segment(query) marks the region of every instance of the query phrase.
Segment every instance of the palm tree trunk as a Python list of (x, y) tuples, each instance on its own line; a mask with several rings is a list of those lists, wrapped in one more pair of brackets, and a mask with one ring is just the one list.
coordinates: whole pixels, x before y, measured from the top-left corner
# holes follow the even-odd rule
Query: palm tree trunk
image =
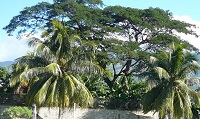
[(173, 119), (173, 116), (171, 111), (168, 111), (167, 115), (167, 119)]
[(59, 108), (59, 110), (58, 119), (62, 119), (61, 115), (62, 117), (62, 105), (60, 103)]
[(21, 84), (19, 84), (16, 89), (15, 88), (14, 94), (20, 94), (21, 86)]

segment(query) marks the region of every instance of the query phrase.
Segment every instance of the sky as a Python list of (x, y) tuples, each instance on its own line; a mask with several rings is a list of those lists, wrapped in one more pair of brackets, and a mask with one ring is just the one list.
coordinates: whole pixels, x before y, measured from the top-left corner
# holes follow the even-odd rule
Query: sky
[[(2, 28), (9, 24), (10, 20), (15, 16), (20, 14), (18, 13), (23, 10), (25, 7), (29, 7), (35, 5), (40, 2), (44, 1), (48, 2), (52, 2), (54, 0), (20, 0), (16, 1), (12, 0), (1, 0), (0, 9), (0, 18), (1, 16), (0, 23), (0, 62), (3, 61), (12, 61), (17, 58), (31, 51), (32, 50), (28, 47), (25, 39), (21, 39), (21, 40), (16, 39), (16, 36), (9, 37), (6, 33)], [(146, 9), (150, 7), (158, 7), (165, 10), (169, 10), (173, 14), (174, 18), (179, 20), (188, 22), (194, 24), (195, 24), (200, 27), (200, 1), (198, 0), (146, 0), (103, 0), (104, 4), (109, 6), (112, 5), (118, 5), (128, 7), (143, 9)], [(188, 40), (189, 42), (195, 46), (200, 49), (200, 39), (190, 35), (180, 34), (180, 35), (184, 40)], [(199, 29), (195, 29), (200, 36), (200, 29), (198, 28)]]

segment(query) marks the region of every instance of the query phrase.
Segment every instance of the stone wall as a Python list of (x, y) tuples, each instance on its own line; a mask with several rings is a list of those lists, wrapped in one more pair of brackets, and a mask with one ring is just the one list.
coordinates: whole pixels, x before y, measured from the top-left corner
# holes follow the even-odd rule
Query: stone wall
[[(158, 115), (157, 114), (149, 113), (144, 115), (142, 112), (143, 111), (127, 111), (117, 110), (99, 109), (82, 109), (78, 108), (76, 109), (65, 109), (63, 112), (62, 119), (158, 119)], [(58, 108), (50, 108), (52, 109), (44, 108), (44, 107), (39, 110), (39, 115), (44, 119), (57, 119), (58, 117)]]
[[(63, 112), (62, 119), (158, 119), (158, 115), (156, 114), (153, 115), (153, 113), (143, 114), (142, 111), (127, 111), (117, 110), (99, 109), (91, 109), (85, 108), (87, 109), (76, 108), (75, 110), (73, 109), (65, 109)], [(39, 113), (37, 114), (43, 119), (58, 119), (58, 108), (54, 108), (48, 109), (47, 107), (43, 107), (38, 110)], [(0, 114), (1, 114), (4, 109), (9, 107), (11, 106), (2, 106), (1, 104), (0, 109)], [(0, 119), (4, 119), (1, 115), (0, 115)]]

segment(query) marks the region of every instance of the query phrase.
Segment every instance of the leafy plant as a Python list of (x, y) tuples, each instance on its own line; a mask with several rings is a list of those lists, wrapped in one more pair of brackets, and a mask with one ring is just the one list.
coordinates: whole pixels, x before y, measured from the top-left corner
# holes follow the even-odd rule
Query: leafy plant
[(24, 119), (30, 119), (32, 116), (32, 111), (26, 107), (16, 106), (14, 107), (6, 108), (2, 113), (1, 115), (6, 119), (19, 119), (17, 118)]
[(103, 77), (96, 75), (81, 75), (81, 79), (80, 77), (81, 80), (91, 93), (92, 95), (95, 99), (94, 103), (93, 108), (105, 107), (106, 103), (108, 99), (108, 95), (110, 94), (110, 90), (107, 84), (103, 81)]
[(7, 71), (7, 69), (3, 67), (0, 67), (0, 93), (6, 93), (14, 91), (12, 90), (14, 89), (9, 86), (9, 81), (10, 75), (11, 75), (9, 71)]
[(102, 77), (95, 75), (90, 76), (86, 75), (82, 75), (80, 79), (81, 79), (84, 84), (89, 90), (91, 92), (93, 96), (93, 97), (98, 98), (106, 98), (107, 94), (110, 92), (109, 88), (106, 83), (102, 80)]
[(141, 100), (143, 96), (147, 91), (148, 90), (148, 86), (147, 83), (141, 82), (135, 82), (137, 81), (133, 80), (133, 76), (127, 76), (129, 77), (123, 76), (119, 77), (113, 87), (112, 91), (109, 96), (110, 100), (108, 103), (108, 108), (117, 109), (123, 109), (134, 110), (139, 109), (141, 108), (140, 103)]

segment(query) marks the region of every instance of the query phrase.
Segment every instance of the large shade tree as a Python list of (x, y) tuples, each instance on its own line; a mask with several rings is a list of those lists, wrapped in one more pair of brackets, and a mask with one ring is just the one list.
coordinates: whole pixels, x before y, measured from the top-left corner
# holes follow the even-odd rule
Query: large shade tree
[[(59, 106), (60, 110), (66, 107), (72, 107), (74, 103), (78, 104), (82, 107), (86, 107), (87, 105), (92, 103), (92, 96), (87, 88), (82, 84), (78, 78), (78, 74), (85, 73), (90, 74), (94, 73), (98, 73), (102, 71), (100, 67), (92, 61), (94, 57), (92, 53), (87, 51), (90, 47), (84, 45), (88, 43), (82, 42), (79, 37), (70, 35), (70, 31), (60, 22), (57, 20), (53, 20), (51, 23), (52, 27), (47, 31), (43, 32), (42, 39), (34, 38), (30, 40), (29, 44), (35, 47), (34, 52), (28, 55), (20, 57), (16, 60), (17, 64), (13, 65), (14, 69), (13, 76), (11, 82), (12, 86), (19, 82), (25, 81), (29, 84), (29, 88), (27, 98), (27, 103), (30, 107), (34, 102), (38, 107), (45, 105), (50, 107)], [(61, 112), (58, 117), (61, 118)]]
[[(173, 42), (184, 44), (185, 48), (194, 51), (199, 51), (187, 42), (180, 39), (175, 33), (183, 33), (197, 35), (191, 30), (194, 25), (179, 21), (174, 19), (172, 13), (158, 8), (137, 9), (128, 7), (116, 6), (108, 6), (100, 7), (104, 3), (100, 0), (54, 0), (52, 3), (42, 2), (30, 7), (27, 7), (11, 20), (9, 24), (4, 28), (10, 36), (15, 31), (19, 31), (19, 35), (27, 32), (34, 33), (41, 29), (45, 29), (51, 34), (51, 21), (56, 18), (60, 20), (72, 33), (76, 33), (84, 40), (91, 41), (86, 47), (90, 46), (91, 44), (95, 47), (86, 48), (92, 52), (94, 51), (98, 64), (104, 69), (110, 68), (114, 75), (112, 76), (103, 75), (103, 78), (109, 87), (112, 93), (115, 84), (121, 76), (127, 77), (132, 76), (136, 77), (141, 73), (149, 69), (147, 59), (151, 54), (167, 47)], [(125, 77), (120, 82), (124, 90), (127, 81)], [(60, 52), (54, 51), (57, 56), (61, 56)], [(63, 47), (57, 46), (55, 47), (62, 51)], [(76, 69), (80, 69), (78, 66)]]
[(169, 118), (178, 119), (184, 118), (185, 119), (191, 119), (192, 117), (192, 105), (196, 105), (198, 108), (200, 105), (200, 101), (199, 94), (185, 84), (186, 77), (193, 73), (197, 73), (200, 67), (195, 56), (183, 50), (183, 47), (179, 45), (176, 47), (172, 45), (172, 48), (165, 51), (160, 52), (154, 57), (150, 57), (150, 67), (148, 71), (144, 73), (143, 72), (143, 76), (146, 76), (147, 81), (151, 82), (152, 85), (153, 83), (153, 88), (144, 96), (142, 101), (143, 107), (144, 112), (146, 113), (150, 111), (154, 111), (159, 113), (159, 118), (164, 119), (168, 115)]
[[(128, 7), (116, 6), (111, 6), (101, 7), (104, 3), (100, 0), (54, 0), (52, 4), (45, 2), (38, 3), (37, 5), (31, 7), (27, 7), (11, 20), (9, 24), (4, 28), (10, 35), (19, 28), (19, 35), (25, 33), (29, 30), (32, 34), (37, 31), (41, 28), (48, 29), (52, 20), (56, 18), (63, 22), (66, 26), (74, 32), (78, 34), (82, 39), (86, 40), (91, 41), (95, 44), (98, 49), (96, 50), (98, 61), (102, 68), (106, 69), (108, 66), (112, 66), (113, 75), (115, 75), (111, 78), (105, 76), (104, 80), (108, 84), (110, 88), (112, 88), (117, 78), (123, 75), (128, 76), (132, 75), (133, 73), (136, 75), (144, 71), (147, 67), (145, 59), (148, 57), (148, 54), (156, 51), (163, 48), (167, 47), (169, 43), (176, 42), (184, 42), (188, 48), (188, 49), (197, 51), (198, 50), (188, 43), (177, 38), (175, 32), (179, 32), (196, 35), (190, 28), (194, 26), (190, 24), (173, 19), (172, 13), (168, 11), (163, 10), (159, 8), (137, 9), (132, 8)], [(121, 68), (118, 72), (117, 68)], [(126, 40), (128, 41), (118, 41), (121, 40)]]

